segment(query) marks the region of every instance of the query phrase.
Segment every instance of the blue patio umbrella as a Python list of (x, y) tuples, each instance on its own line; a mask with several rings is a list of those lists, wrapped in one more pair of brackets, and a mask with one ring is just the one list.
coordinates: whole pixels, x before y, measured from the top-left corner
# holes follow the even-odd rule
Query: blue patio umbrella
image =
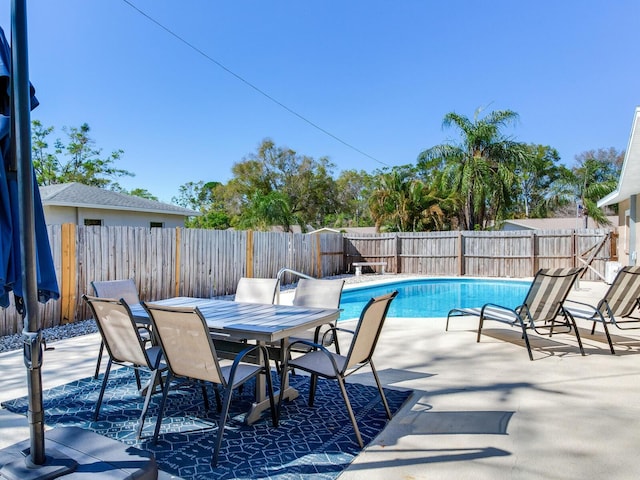
[[(0, 172), (0, 234), (0, 307), (9, 306), (9, 292), (13, 291), (19, 313), (23, 313), (24, 308), (22, 299), (25, 295), (22, 282), (22, 273), (20, 245), (19, 185), (17, 171), (17, 163), (12, 153), (11, 143), (12, 133), (10, 113), (11, 109), (10, 83), (11, 73), (11, 57), (9, 45), (2, 29), (0, 28), (0, 107), (0, 154), (2, 161)], [(33, 167), (31, 165), (33, 182), (33, 210), (35, 225), (35, 231), (37, 290), (37, 298), (42, 302), (59, 298), (59, 293), (55, 270), (45, 223), (44, 214)], [(31, 109), (39, 104), (31, 87)]]
[(41, 371), (42, 359), (42, 328), (38, 316), (38, 301), (60, 297), (38, 189), (31, 160), (30, 129), (30, 110), (38, 104), (28, 78), (26, 27), (26, 0), (12, 0), (12, 43), (15, 48), (12, 53), (2, 29), (0, 27), (0, 155), (0, 199), (2, 203), (0, 209), (0, 307), (8, 305), (8, 292), (13, 291), (18, 309), (23, 316), (24, 363), (27, 368), (27, 378), (29, 405), (30, 448), (23, 461), (11, 462), (2, 466), (0, 476), (12, 478), (55, 478), (60, 471), (69, 471), (75, 462), (66, 459), (58, 462), (58, 456), (45, 456), (44, 437), (44, 420)]

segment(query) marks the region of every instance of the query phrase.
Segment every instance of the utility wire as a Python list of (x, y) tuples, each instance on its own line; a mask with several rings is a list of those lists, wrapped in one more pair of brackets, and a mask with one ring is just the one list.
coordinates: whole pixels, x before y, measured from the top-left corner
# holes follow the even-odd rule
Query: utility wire
[(217, 60), (213, 58), (205, 52), (164, 25), (139, 8), (128, 0), (122, 0), (141, 15), (190, 48), (249, 87), (290, 113), (321, 132), (360, 154), (376, 162), (391, 168), (391, 165), (379, 160), (354, 146), (315, 123), (281, 102), (238, 74), (233, 71)]

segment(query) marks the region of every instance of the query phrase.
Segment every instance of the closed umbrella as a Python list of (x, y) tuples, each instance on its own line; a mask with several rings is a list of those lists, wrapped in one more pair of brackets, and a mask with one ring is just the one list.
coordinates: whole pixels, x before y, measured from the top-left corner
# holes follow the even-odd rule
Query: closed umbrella
[(44, 445), (44, 415), (43, 411), (41, 367), (42, 361), (42, 338), (41, 327), (38, 317), (38, 300), (44, 301), (59, 297), (59, 293), (42, 207), (31, 161), (30, 140), (30, 120), (29, 111), (37, 105), (28, 77), (26, 46), (26, 3), (13, 0), (12, 5), (12, 42), (15, 48), (13, 57), (4, 33), (0, 27), (0, 151), (2, 164), (0, 170), (0, 229), (0, 281), (0, 306), (8, 306), (8, 292), (13, 290), (17, 306), (23, 317), (24, 360), (26, 365), (29, 400), (30, 449), (24, 467), (8, 464), (3, 467), (2, 474), (11, 473), (13, 478), (35, 478), (36, 466), (45, 466), (47, 479), (58, 475), (51, 472), (67, 471), (71, 462), (52, 462), (47, 466)]
[[(3, 165), (0, 175), (0, 198), (2, 205), (0, 212), (1, 241), (0, 254), (1, 267), (0, 272), (0, 306), (5, 307), (9, 305), (9, 291), (13, 290), (14, 294), (17, 298), (16, 305), (20, 313), (24, 312), (22, 299), (25, 295), (22, 283), (22, 272), (20, 250), (20, 223), (19, 206), (20, 202), (17, 166), (17, 160), (12, 153), (11, 143), (12, 139), (11, 128), (9, 87), (11, 70), (10, 49), (2, 28), (0, 28), (0, 84), (2, 88), (2, 99), (0, 99), (0, 153)], [(51, 253), (41, 201), (33, 167), (29, 166), (31, 170), (35, 235), (37, 278), (37, 298), (42, 302), (59, 298), (59, 293), (53, 260)], [(35, 108), (38, 103), (31, 87), (31, 108)]]

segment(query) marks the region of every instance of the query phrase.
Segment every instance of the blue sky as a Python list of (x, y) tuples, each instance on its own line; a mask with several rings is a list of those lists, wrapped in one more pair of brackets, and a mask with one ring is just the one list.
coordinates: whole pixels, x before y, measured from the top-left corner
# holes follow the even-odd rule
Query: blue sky
[[(452, 111), (471, 117), (478, 108), (515, 110), (520, 116), (519, 124), (507, 132), (520, 141), (550, 145), (558, 150), (564, 162), (571, 165), (576, 154), (596, 148), (626, 148), (635, 107), (640, 104), (640, 64), (637, 57), (637, 25), (640, 18), (640, 3), (636, 0), (348, 0), (217, 1), (133, 0), (128, 1), (203, 53), (194, 50), (121, 0), (32, 0), (28, 2), (30, 76), (41, 104), (31, 116), (56, 129), (52, 138), (64, 138), (62, 127), (89, 123), (92, 136), (104, 153), (123, 148), (125, 153), (117, 165), (137, 175), (119, 180), (125, 188), (145, 188), (167, 203), (187, 181), (228, 181), (232, 165), (255, 151), (264, 138), (315, 158), (326, 156), (337, 165), (335, 174), (344, 169), (375, 169), (414, 162), (423, 149), (454, 139), (454, 130), (442, 130), (443, 115)], [(211, 58), (311, 122), (368, 155), (362, 154), (298, 118), (214, 63)], [(1, 0), (0, 24), (10, 36), (10, 0)]]

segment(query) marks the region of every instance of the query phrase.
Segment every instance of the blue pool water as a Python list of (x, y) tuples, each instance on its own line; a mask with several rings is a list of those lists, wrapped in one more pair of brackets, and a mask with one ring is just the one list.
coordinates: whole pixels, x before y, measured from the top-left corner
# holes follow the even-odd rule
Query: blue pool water
[(457, 279), (425, 279), (394, 282), (382, 285), (357, 287), (343, 291), (340, 306), (343, 310), (339, 319), (346, 319), (357, 318), (365, 305), (370, 298), (397, 290), (399, 293), (392, 303), (388, 315), (390, 317), (446, 317), (449, 311), (454, 308), (465, 307), (478, 307), (490, 302), (512, 308), (521, 304), (525, 297), (531, 283), (527, 281), (468, 279), (455, 278)]

